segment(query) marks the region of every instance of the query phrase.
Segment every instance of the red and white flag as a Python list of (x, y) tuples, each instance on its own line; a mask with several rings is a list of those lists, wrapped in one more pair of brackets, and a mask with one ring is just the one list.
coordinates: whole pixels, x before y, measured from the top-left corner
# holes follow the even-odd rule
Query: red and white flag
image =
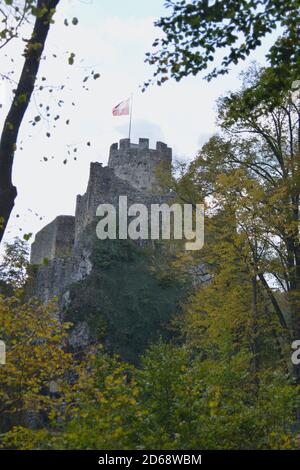
[(112, 110), (113, 117), (114, 116), (129, 115), (130, 105), (130, 98), (128, 98), (128, 99), (121, 102), (115, 106)]

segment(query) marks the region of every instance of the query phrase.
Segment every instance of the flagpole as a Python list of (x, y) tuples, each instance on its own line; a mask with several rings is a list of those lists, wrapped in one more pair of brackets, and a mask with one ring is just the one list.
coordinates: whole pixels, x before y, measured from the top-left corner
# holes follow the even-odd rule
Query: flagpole
[(130, 113), (129, 128), (129, 140), (130, 142), (131, 134), (132, 118), (132, 114), (133, 100), (133, 93), (131, 93), (130, 108)]

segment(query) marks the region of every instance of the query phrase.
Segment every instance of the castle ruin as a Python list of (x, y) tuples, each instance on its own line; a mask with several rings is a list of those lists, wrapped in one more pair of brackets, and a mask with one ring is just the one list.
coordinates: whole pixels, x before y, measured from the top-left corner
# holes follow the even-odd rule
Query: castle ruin
[(103, 203), (108, 203), (117, 207), (119, 196), (127, 196), (128, 204), (142, 203), (148, 206), (152, 204), (165, 202), (167, 197), (159, 188), (156, 176), (158, 165), (163, 165), (166, 171), (170, 171), (172, 159), (172, 149), (162, 142), (157, 142), (155, 149), (149, 149), (149, 139), (140, 138), (138, 144), (134, 144), (128, 139), (123, 139), (111, 145), (109, 155), (108, 165), (104, 168), (100, 162), (91, 162), (89, 179), (85, 195), (77, 195), (75, 216), (60, 215), (36, 234), (31, 250), (31, 264), (38, 265), (38, 270), (35, 280), (34, 292), (45, 301), (49, 300), (52, 296), (61, 294), (67, 286), (84, 278), (91, 271), (92, 263), (90, 256), (91, 252), (89, 242), (88, 228), (96, 218), (96, 208)]

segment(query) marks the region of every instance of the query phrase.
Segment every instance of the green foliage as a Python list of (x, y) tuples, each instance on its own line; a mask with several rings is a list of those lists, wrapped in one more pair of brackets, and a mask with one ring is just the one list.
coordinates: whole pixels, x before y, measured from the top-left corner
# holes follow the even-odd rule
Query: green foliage
[(27, 279), (27, 272), (29, 264), (29, 250), (27, 242), (28, 241), (17, 238), (11, 243), (6, 243), (2, 262), (0, 264), (0, 280), (4, 286), (4, 284), (13, 288), (19, 288), (23, 287)]
[(56, 415), (52, 414), (52, 425), (50, 431), (43, 429), (34, 431), (18, 426), (6, 435), (6, 444), (13, 447), (30, 449), (34, 448), (59, 449), (129, 449), (132, 443), (138, 439), (138, 427), (136, 423), (140, 421), (141, 412), (138, 400), (139, 391), (135, 380), (130, 377), (132, 370), (130, 366), (120, 363), (116, 358), (107, 356), (102, 351), (98, 356), (90, 355), (87, 366), (80, 368), (77, 380), (73, 388), (73, 392), (65, 403), (63, 413)]
[(29, 20), (33, 12), (32, 9), (37, 1), (33, 0), (22, 1), (16, 0), (5, 0), (4, 3), (2, 1), (0, 17), (1, 18), (0, 41), (0, 48), (5, 47), (10, 41), (18, 36), (19, 30), (24, 23)]
[[(69, 387), (65, 373), (73, 369), (74, 365), (72, 356), (64, 350), (67, 334), (67, 329), (71, 326), (66, 323), (61, 323), (56, 316), (57, 308), (55, 304), (42, 305), (37, 301), (32, 299), (25, 304), (18, 295), (7, 298), (0, 296), (0, 339), (6, 343), (6, 363), (0, 367), (0, 433), (9, 432), (14, 425), (26, 425), (32, 418), (38, 425), (42, 420), (42, 416), (48, 414), (51, 410), (61, 406)], [(50, 391), (51, 383), (55, 383), (57, 390), (60, 390), (60, 399), (53, 401)]]
[[(64, 313), (66, 320), (87, 322), (97, 348), (85, 356), (83, 362), (75, 365), (70, 354), (65, 352), (66, 328), (55, 316), (55, 308), (31, 301), (21, 304), (19, 296), (0, 300), (1, 334), (9, 347), (9, 368), (0, 370), (1, 391), (0, 404), (4, 410), (2, 446), (20, 449), (297, 449), (300, 445), (296, 430), (300, 404), (299, 372), (292, 368), (290, 357), (290, 339), (299, 333), (299, 259), (299, 104), (292, 102), (288, 90), (295, 68), (283, 79), (284, 68), (282, 59), (277, 70), (252, 68), (244, 77), (243, 87), (239, 92), (230, 94), (219, 102), (219, 119), (222, 127), (231, 137), (214, 136), (201, 150), (192, 165), (182, 165), (172, 178), (165, 178), (165, 185), (174, 191), (179, 201), (193, 204), (207, 198), (206, 244), (199, 254), (176, 252), (165, 246), (152, 247), (121, 240), (97, 241), (92, 252), (93, 268), (88, 277), (70, 288), (70, 304)], [(187, 6), (186, 17), (178, 19), (180, 29), (186, 22), (193, 28), (204, 27), (211, 41), (219, 40), (241, 21), (241, 27), (248, 40), (248, 50), (255, 48), (268, 29), (281, 22), (286, 28), (286, 36), (279, 40), (277, 52), (294, 34), (293, 9), (297, 4), (277, 2), (263, 2), (266, 12), (255, 11), (255, 2), (232, 2), (207, 7), (207, 2), (176, 3), (177, 13)], [(27, 426), (24, 414), (25, 408), (46, 415), (37, 430)], [(243, 47), (237, 53), (233, 37), (231, 53), (223, 64), (224, 68), (247, 53)], [(49, 401), (48, 378), (53, 379), (58, 389), (55, 399)], [(205, 283), (195, 275), (203, 265), (206, 276)], [(194, 8), (207, 8), (200, 19), (194, 16)], [(17, 261), (23, 257), (16, 246)], [(225, 16), (228, 20), (225, 28), (222, 22)], [(210, 29), (218, 19), (218, 28)], [(18, 269), (11, 278), (18, 279)], [(249, 17), (254, 27), (247, 26)], [(115, 351), (122, 357), (111, 356)]]
[(152, 254), (149, 250), (137, 247), (134, 242), (123, 240), (111, 240), (101, 241), (97, 240), (95, 245), (92, 257), (94, 264), (92, 273), (85, 279), (71, 288), (70, 304), (66, 313), (66, 318), (75, 323), (79, 321), (86, 321), (90, 327), (94, 341), (105, 339), (108, 349), (119, 354), (128, 361), (138, 361), (138, 357), (146, 348), (150, 342), (156, 340), (161, 333), (167, 338), (172, 334), (168, 330), (167, 325), (174, 314), (180, 312), (180, 303), (184, 297), (183, 284), (176, 279), (165, 282), (151, 270), (153, 263), (153, 258), (158, 257), (162, 260), (161, 253)]
[(249, 359), (243, 350), (224, 362), (208, 358), (204, 361), (199, 361), (186, 348), (160, 342), (146, 353), (138, 370), (100, 352), (89, 362), (89, 366), (82, 371), (75, 388), (75, 396), (65, 404), (64, 411), (57, 420), (53, 418), (51, 428), (34, 431), (18, 426), (5, 436), (5, 444), (14, 448), (33, 449), (95, 449), (99, 450), (154, 449), (287, 449), (297, 448), (297, 442), (291, 430), (295, 408), (299, 402), (298, 391), (292, 386), (284, 375), (276, 371), (267, 371), (262, 375), (259, 390), (255, 389), (249, 371)]
[[(102, 346), (85, 354), (82, 362), (76, 364), (70, 354), (63, 351), (68, 324), (61, 324), (55, 316), (55, 306), (41, 306), (33, 301), (23, 305), (17, 298), (0, 302), (2, 325), (0, 333), (8, 345), (8, 368), (1, 369), (0, 380), (2, 384), (0, 397), (6, 418), (3, 424), (2, 447), (18, 449), (93, 449), (104, 450), (151, 449), (297, 449), (298, 437), (295, 432), (296, 412), (300, 405), (299, 387), (295, 386), (285, 360), (285, 341), (281, 326), (260, 284), (254, 286), (248, 245), (242, 234), (233, 230), (230, 212), (224, 210), (222, 217), (212, 218), (208, 226), (208, 245), (201, 254), (212, 275), (210, 282), (195, 291), (186, 304), (184, 314), (177, 317), (173, 327), (177, 329), (181, 339), (176, 343), (159, 339), (156, 344), (152, 320), (147, 309), (140, 310), (150, 323), (140, 325), (141, 330), (135, 329), (136, 315), (141, 306), (137, 278), (141, 281), (140, 289), (149, 285), (150, 291), (159, 288), (154, 273), (147, 273), (147, 266), (154, 253), (145, 251), (130, 242), (119, 242), (115, 245), (109, 240), (95, 246), (96, 272), (84, 283), (75, 286), (76, 290), (83, 288), (77, 299), (83, 304), (99, 290), (96, 308), (107, 308), (105, 296), (114, 294), (114, 310), (107, 310), (113, 318), (106, 318), (110, 336), (116, 331), (115, 346), (130, 347), (122, 338), (123, 331), (133, 334), (130, 359), (140, 357), (137, 367), (105, 352)], [(24, 410), (34, 412), (35, 420), (42, 411), (44, 418), (35, 430), (24, 420)], [(134, 311), (130, 296), (125, 297), (116, 289), (121, 285), (124, 292), (130, 287), (139, 301)], [(180, 256), (174, 263), (173, 278), (175, 282), (180, 264), (191, 263), (191, 259)], [(55, 400), (47, 393), (49, 381), (54, 381), (56, 388)], [(22, 377), (22, 401), (16, 399), (19, 389), (19, 378)], [(153, 343), (144, 354), (140, 356), (150, 339)], [(214, 231), (218, 223), (222, 228), (221, 232)], [(70, 313), (77, 314), (74, 302)], [(152, 297), (151, 306), (155, 316), (154, 301)], [(101, 317), (99, 309), (94, 317)], [(100, 264), (105, 252), (105, 263)]]
[[(228, 73), (231, 66), (246, 59), (249, 54), (260, 46), (266, 36), (281, 26), (282, 34), (271, 47), (268, 56), (271, 66), (275, 68), (278, 76), (285, 78), (292, 76), (295, 81), (299, 76), (300, 65), (299, 60), (299, 39), (300, 5), (299, 0), (274, 0), (250, 1), (230, 0), (214, 1), (210, 2), (206, 0), (167, 0), (166, 4), (170, 11), (169, 15), (161, 18), (156, 22), (156, 26), (160, 27), (164, 33), (161, 39), (156, 39), (153, 45), (154, 49), (152, 53), (147, 53), (146, 61), (156, 67), (155, 75), (158, 86), (171, 77), (178, 81), (189, 75), (195, 75), (200, 72), (207, 71), (209, 80), (221, 74)], [(220, 49), (223, 55), (221, 63), (211, 69), (210, 67), (215, 60)]]

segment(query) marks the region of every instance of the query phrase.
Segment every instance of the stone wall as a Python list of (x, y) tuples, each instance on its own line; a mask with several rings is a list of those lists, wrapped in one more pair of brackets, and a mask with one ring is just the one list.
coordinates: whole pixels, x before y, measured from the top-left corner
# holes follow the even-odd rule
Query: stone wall
[(119, 145), (115, 143), (111, 145), (109, 157), (108, 166), (114, 169), (115, 175), (130, 183), (130, 185), (139, 190), (145, 192), (157, 193), (157, 181), (156, 177), (157, 167), (161, 164), (170, 168), (172, 159), (172, 149), (162, 142), (157, 142), (156, 149), (149, 149), (149, 139), (140, 138), (138, 144), (131, 143), (129, 139), (124, 139), (120, 140)]
[(52, 259), (49, 263), (39, 266), (36, 274), (28, 287), (28, 295), (38, 296), (44, 303), (50, 301), (53, 297), (58, 296), (65, 292), (70, 285), (83, 279), (91, 272), (92, 266), (90, 259), (90, 251), (87, 249), (83, 249), (80, 253), (77, 250), (71, 254), (73, 255), (68, 257)]
[(96, 215), (97, 207), (101, 204), (112, 204), (116, 209), (118, 208), (119, 196), (127, 196), (128, 205), (136, 203), (141, 203), (149, 206), (153, 203), (160, 203), (165, 201), (164, 195), (156, 195), (141, 191), (134, 187), (126, 181), (115, 175), (114, 169), (107, 167), (102, 167), (101, 163), (91, 163), (89, 180), (86, 193), (82, 196), (77, 196), (75, 219), (75, 245), (80, 240), (85, 229), (92, 221), (96, 219)]
[(31, 247), (31, 258), (30, 260), (32, 264), (41, 264), (46, 259), (50, 260), (61, 257), (65, 257), (71, 254), (72, 247), (74, 243), (74, 236), (75, 220), (74, 216), (69, 216), (63, 215), (57, 217), (40, 231), (36, 234), (35, 239)]

